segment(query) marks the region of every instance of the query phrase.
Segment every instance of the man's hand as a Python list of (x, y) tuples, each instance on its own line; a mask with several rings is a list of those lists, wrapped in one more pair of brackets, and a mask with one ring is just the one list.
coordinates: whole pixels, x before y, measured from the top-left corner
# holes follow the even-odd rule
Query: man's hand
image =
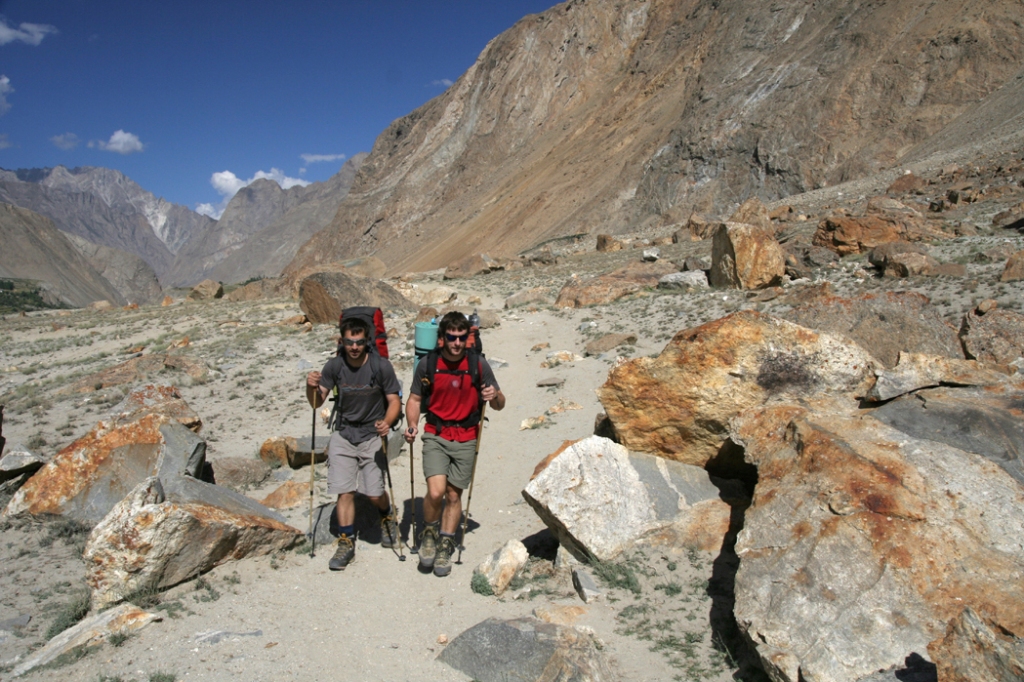
[(387, 421), (382, 419), (375, 422), (375, 427), (377, 434), (381, 437), (386, 437), (390, 429), (390, 426)]
[(404, 437), (407, 442), (411, 444), (415, 441), (415, 439), (418, 434), (418, 429), (416, 425), (410, 425), (404, 433)]
[(494, 386), (490, 385), (485, 385), (481, 392), (481, 396), (484, 401), (489, 402), (495, 398), (498, 394), (497, 390)]
[(320, 378), (321, 378), (320, 372), (314, 371), (310, 371), (307, 376), (307, 386), (315, 388), (319, 387)]

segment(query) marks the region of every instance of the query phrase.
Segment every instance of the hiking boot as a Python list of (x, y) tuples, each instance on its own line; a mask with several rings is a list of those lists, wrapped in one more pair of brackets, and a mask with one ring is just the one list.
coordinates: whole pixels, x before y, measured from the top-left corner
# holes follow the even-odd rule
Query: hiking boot
[(386, 548), (392, 548), (398, 546), (400, 543), (398, 524), (392, 514), (381, 517), (381, 547)]
[(419, 564), (423, 569), (430, 569), (434, 565), (437, 548), (438, 530), (436, 526), (432, 525), (427, 525), (422, 532), (420, 536), (419, 547)]
[(336, 571), (344, 570), (355, 558), (355, 553), (353, 539), (343, 533), (336, 542), (337, 546), (336, 552), (329, 562), (329, 570)]
[(433, 572), (435, 576), (441, 577), (446, 576), (451, 572), (452, 566), (452, 557), (456, 548), (454, 542), (454, 538), (447, 536), (441, 536), (436, 553), (433, 565)]

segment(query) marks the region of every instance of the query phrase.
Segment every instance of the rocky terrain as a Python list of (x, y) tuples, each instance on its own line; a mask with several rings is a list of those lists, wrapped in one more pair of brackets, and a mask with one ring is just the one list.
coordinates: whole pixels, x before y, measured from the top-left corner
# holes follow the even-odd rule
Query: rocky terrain
[[(25, 451), (52, 464), (5, 482), (0, 660), (11, 675), (51, 650), (42, 646), (82, 615), (128, 592), (139, 611), (116, 612), (119, 626), (92, 624), (64, 657), (27, 671), (24, 679), (119, 677), (123, 679), (217, 679), (242, 673), (255, 679), (506, 679), (545, 662), (588, 679), (798, 679), (857, 680), (1004, 679), (1021, 644), (1020, 457), (1024, 434), (1017, 405), (1024, 348), (1021, 149), (1008, 149), (955, 163), (799, 195), (766, 207), (752, 201), (736, 212), (609, 237), (553, 242), (526, 259), (479, 262), (382, 281), (326, 272), (291, 298), (187, 301), (129, 310), (41, 312), (2, 320), (0, 361), (7, 453)], [(387, 306), (392, 356), (403, 382), (412, 372), (412, 328), (422, 305), (481, 310), (485, 348), (510, 404), (487, 421), (463, 564), (439, 580), (380, 547), (372, 525), (362, 525), (356, 563), (340, 575), (326, 571), (331, 548), (301, 543), (308, 526), (309, 467), (296, 452), (311, 426), (301, 381), (334, 350), (333, 324), (306, 323), (326, 290), (339, 306), (382, 294), (385, 286), (409, 301)], [(121, 571), (123, 537), (142, 514), (172, 514), (190, 492), (160, 463), (161, 493), (125, 478), (98, 511), (85, 513), (65, 487), (63, 510), (45, 486), (71, 452), (95, 452), (130, 435), (170, 456), (172, 443), (203, 443), (217, 485), (277, 507), (293, 535), (255, 545), (231, 534), (241, 560), (175, 549), (188, 575), (130, 590), (150, 569)], [(406, 534), (411, 523), (409, 451), (402, 448), (390, 465)], [(172, 396), (131, 397), (150, 384), (175, 386)], [(94, 431), (98, 419), (119, 419), (114, 430)], [(316, 503), (328, 504), (319, 468)], [(318, 543), (331, 537), (321, 517)]]

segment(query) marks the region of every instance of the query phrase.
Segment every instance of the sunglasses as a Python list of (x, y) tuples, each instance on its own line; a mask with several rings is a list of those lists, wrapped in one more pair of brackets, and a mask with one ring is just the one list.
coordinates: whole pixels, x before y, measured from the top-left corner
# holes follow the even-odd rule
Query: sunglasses
[(445, 337), (449, 342), (453, 342), (460, 341), (465, 342), (468, 336), (468, 332), (463, 334), (457, 334), (445, 333)]
[(355, 339), (347, 338), (343, 338), (342, 343), (347, 347), (355, 346), (362, 347), (367, 344), (367, 339), (363, 338)]

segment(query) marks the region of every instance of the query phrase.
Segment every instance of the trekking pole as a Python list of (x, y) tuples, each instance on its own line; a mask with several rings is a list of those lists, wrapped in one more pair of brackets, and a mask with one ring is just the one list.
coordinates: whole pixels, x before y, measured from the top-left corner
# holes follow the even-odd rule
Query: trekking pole
[(461, 564), (461, 558), (462, 552), (465, 548), (464, 543), (467, 530), (474, 482), (481, 442), (486, 408), (487, 404), (483, 403), (480, 409), (480, 418), (471, 477), (471, 481), (467, 496), (462, 525), (462, 534), (458, 548), (459, 553), (456, 564)]
[(410, 504), (411, 508), (411, 518), (410, 531), (412, 542), (410, 549), (410, 554), (418, 554), (418, 539), (416, 534), (417, 526), (415, 503), (415, 473), (413, 447), (414, 443), (409, 443), (410, 455), (410, 478), (411, 500)]
[(385, 472), (387, 479), (389, 490), (390, 513), (397, 537), (398, 543), (398, 547), (399, 561), (404, 562), (406, 558), (402, 547), (403, 543), (398, 525), (397, 516), (397, 508), (395, 500), (389, 462), (388, 455), (388, 443), (387, 436), (381, 436)]
[(313, 402), (313, 413), (310, 455), (311, 459), (310, 464), (310, 485), (309, 500), (310, 504), (309, 517), (309, 530), (308, 535), (311, 543), (310, 554), (310, 558), (315, 557), (314, 497), (315, 499), (315, 456), (317, 408), (317, 401), (315, 396)]

